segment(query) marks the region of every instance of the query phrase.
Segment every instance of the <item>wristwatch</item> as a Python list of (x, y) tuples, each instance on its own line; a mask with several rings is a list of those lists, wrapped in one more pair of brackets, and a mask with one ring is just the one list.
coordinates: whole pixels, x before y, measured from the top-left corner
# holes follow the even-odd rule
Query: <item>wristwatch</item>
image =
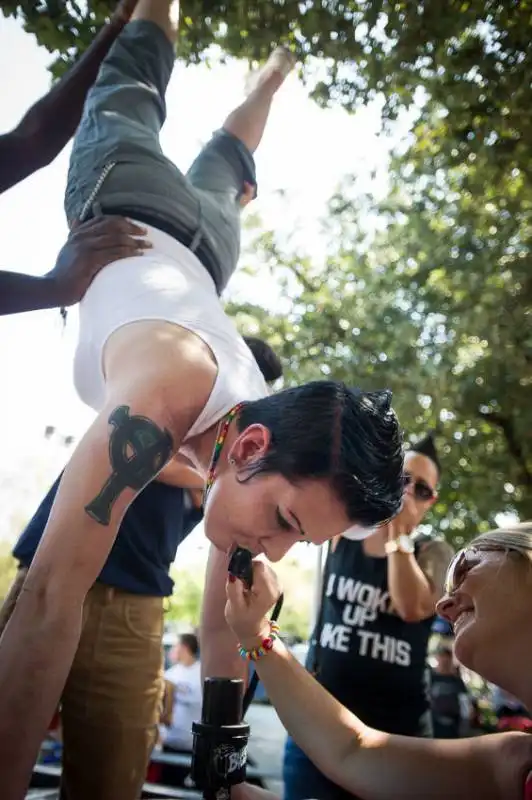
[(407, 554), (413, 554), (415, 550), (414, 544), (409, 535), (402, 535), (397, 538), (387, 541), (385, 545), (385, 551), (387, 555), (397, 552)]

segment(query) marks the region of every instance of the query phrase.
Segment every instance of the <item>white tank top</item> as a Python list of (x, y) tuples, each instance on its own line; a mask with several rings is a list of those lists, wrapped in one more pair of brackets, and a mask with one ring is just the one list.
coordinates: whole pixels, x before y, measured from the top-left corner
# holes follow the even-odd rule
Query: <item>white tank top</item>
[[(214, 387), (205, 407), (187, 435), (188, 439), (205, 431), (218, 421), (238, 402), (256, 400), (270, 393), (252, 354), (223, 308), (212, 279), (206, 269), (192, 252), (164, 232), (148, 226), (148, 238), (154, 247), (143, 255), (114, 262), (100, 272), (91, 285), (80, 305), (80, 331), (74, 366), (74, 382), (81, 400), (98, 412), (105, 404), (105, 381), (102, 366), (103, 350), (110, 335), (120, 327), (136, 321), (161, 320), (177, 324), (199, 336), (210, 348), (217, 362), (218, 372)], [(176, 386), (176, 393), (184, 388)]]

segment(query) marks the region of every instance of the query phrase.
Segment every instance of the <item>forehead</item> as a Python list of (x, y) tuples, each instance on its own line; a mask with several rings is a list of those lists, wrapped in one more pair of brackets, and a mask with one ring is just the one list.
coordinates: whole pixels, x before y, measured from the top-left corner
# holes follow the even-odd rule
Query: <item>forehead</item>
[(407, 451), (405, 455), (404, 464), (406, 470), (415, 477), (424, 480), (432, 486), (436, 486), (439, 478), (437, 467), (431, 459), (424, 455), (413, 451)]
[(354, 524), (349, 519), (343, 505), (327, 482), (318, 480), (310, 480), (298, 485), (287, 484), (279, 503), (284, 513), (289, 512), (296, 515), (300, 522), (305, 534), (305, 538), (315, 544), (321, 544), (329, 539), (341, 534)]

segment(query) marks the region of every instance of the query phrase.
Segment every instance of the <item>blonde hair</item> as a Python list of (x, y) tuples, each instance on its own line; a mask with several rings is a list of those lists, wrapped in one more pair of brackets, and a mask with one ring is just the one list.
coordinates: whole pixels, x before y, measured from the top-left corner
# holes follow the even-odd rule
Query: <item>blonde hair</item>
[(499, 549), (518, 553), (527, 560), (532, 561), (532, 521), (524, 521), (526, 522), (512, 524), (481, 534), (470, 542), (470, 546), (479, 549)]

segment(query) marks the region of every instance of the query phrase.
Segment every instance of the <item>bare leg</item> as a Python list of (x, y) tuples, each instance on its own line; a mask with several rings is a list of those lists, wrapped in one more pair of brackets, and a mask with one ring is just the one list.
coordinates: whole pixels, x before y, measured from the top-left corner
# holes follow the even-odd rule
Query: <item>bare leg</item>
[[(142, 364), (126, 366), (127, 358), (121, 358), (121, 372), (108, 368), (108, 403), (76, 450), (64, 474), (46, 530), (10, 619), (0, 639), (0, 774), (2, 778), (2, 800), (22, 800), (40, 744), (62, 693), (80, 638), (83, 603), (88, 590), (98, 576), (116, 536), (123, 514), (138, 492), (153, 479), (177, 449), (183, 436), (199, 413), (204, 402), (192, 397), (198, 366), (194, 359), (194, 375), (186, 374), (183, 383), (190, 387), (189, 410), (183, 411), (182, 404), (169, 410), (164, 387), (174, 386), (180, 368), (184, 368), (180, 358), (176, 358), (170, 372), (167, 365), (182, 348), (173, 341), (170, 359), (159, 338), (150, 339), (151, 345), (143, 333), (141, 338), (146, 348)], [(161, 11), (169, 12), (170, 2), (140, 0), (137, 16), (164, 26), (165, 31), (175, 35), (175, 25), (161, 17)], [(117, 486), (117, 466), (110, 461), (110, 447), (114, 437), (113, 459), (129, 465), (126, 471), (140, 467), (142, 475), (123, 475)]]
[(153, 22), (161, 28), (173, 43), (177, 40), (179, 16), (179, 0), (139, 0), (136, 9), (132, 16), (132, 21), (139, 20), (144, 20)]
[(2, 777), (2, 800), (19, 800), (24, 794), (40, 743), (56, 708), (78, 646), (84, 599), (106, 560), (125, 511), (140, 489), (154, 478), (179, 445), (183, 431), (169, 430), (173, 425), (165, 405), (155, 393), (150, 394), (138, 387), (119, 390), (81, 441), (65, 471), (45, 532), (10, 618), (0, 639), (0, 773)]
[(255, 85), (250, 92), (244, 103), (232, 112), (225, 121), (223, 128), (234, 135), (243, 142), (251, 153), (255, 152), (263, 136), (274, 96), (283, 83), (286, 77), (294, 65), (293, 57), (283, 48), (277, 48), (259, 74)]

